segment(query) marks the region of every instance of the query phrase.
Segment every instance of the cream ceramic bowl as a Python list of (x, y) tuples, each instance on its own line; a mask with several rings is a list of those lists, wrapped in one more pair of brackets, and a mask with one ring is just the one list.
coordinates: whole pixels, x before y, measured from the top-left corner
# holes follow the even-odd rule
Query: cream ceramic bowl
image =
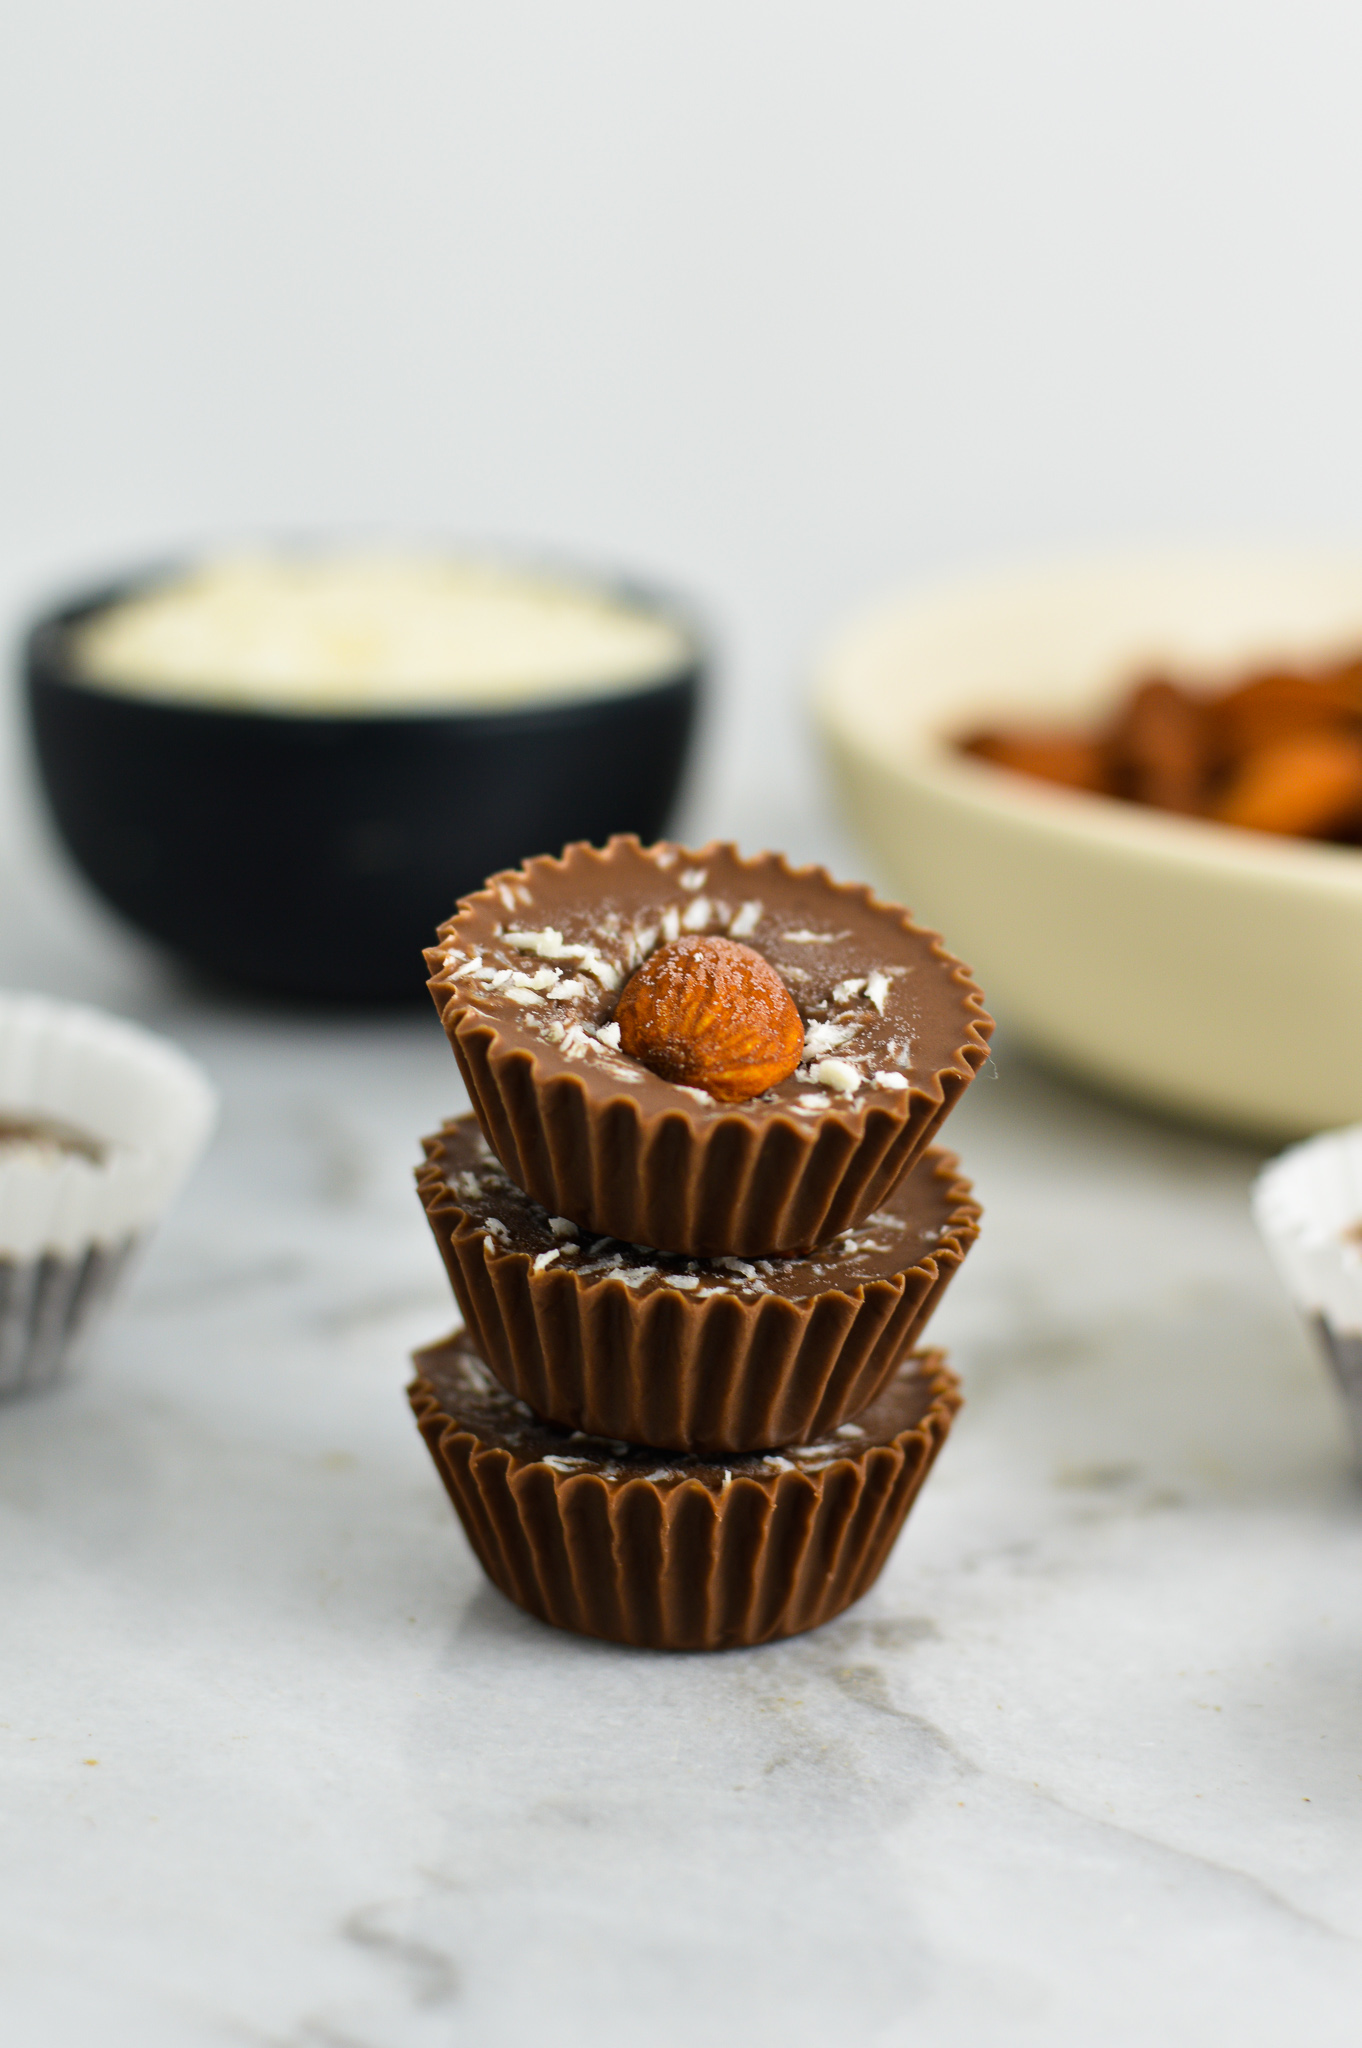
[(999, 1018), (1045, 1057), (1137, 1101), (1274, 1140), (1362, 1119), (1362, 851), (1236, 830), (1044, 784), (956, 752), (951, 737), (990, 722), (1086, 721), (1100, 716), (1137, 674), (1158, 663), (1209, 681), (1270, 657), (1311, 658), (1362, 645), (1362, 554), (1255, 552), (1114, 557), (970, 580), (911, 596), (854, 624), (827, 652), (818, 670), (815, 708), (844, 808), (884, 881), (973, 965)]

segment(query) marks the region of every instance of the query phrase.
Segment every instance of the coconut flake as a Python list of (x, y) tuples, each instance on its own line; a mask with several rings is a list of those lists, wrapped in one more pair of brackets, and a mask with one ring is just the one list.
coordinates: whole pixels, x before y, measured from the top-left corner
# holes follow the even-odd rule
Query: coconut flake
[(873, 1085), (887, 1090), (898, 1091), (906, 1090), (910, 1085), (908, 1077), (898, 1071), (880, 1071), (873, 1075)]
[(710, 922), (712, 913), (709, 900), (703, 896), (698, 896), (687, 908), (680, 920), (681, 926), (688, 931), (700, 931)]
[(838, 1003), (846, 1003), (866, 989), (866, 982), (864, 978), (851, 978), (843, 981), (836, 985), (833, 991), (833, 1000)]
[(737, 940), (745, 938), (753, 932), (762, 915), (763, 904), (757, 900), (743, 902), (727, 927), (729, 935)]
[(609, 1022), (598, 1027), (596, 1034), (599, 1041), (614, 1050), (619, 1050), (621, 1041), (621, 1028), (618, 1022)]
[(856, 1026), (845, 1026), (829, 1022), (814, 1022), (805, 1027), (804, 1047), (807, 1059), (810, 1063), (825, 1054), (833, 1052), (856, 1036)]
[(867, 999), (882, 1016), (885, 1009), (885, 1001), (889, 992), (890, 984), (888, 975), (880, 970), (876, 970), (867, 977), (865, 990)]
[(541, 1253), (534, 1258), (532, 1270), (537, 1273), (542, 1272), (561, 1258), (559, 1248), (555, 1247)]
[(568, 1218), (561, 1216), (553, 1216), (548, 1219), (548, 1226), (552, 1234), (556, 1239), (567, 1238), (576, 1238), (578, 1234), (578, 1227)]
[(781, 937), (790, 942), (801, 944), (815, 944), (824, 945), (836, 943), (850, 936), (850, 931), (831, 933), (817, 933), (807, 929), (799, 929), (782, 932)]
[(665, 941), (673, 942), (679, 937), (680, 929), (680, 910), (675, 906), (669, 906), (664, 912), (662, 918), (662, 930)]
[(813, 1068), (810, 1078), (816, 1083), (839, 1094), (852, 1095), (863, 1085), (863, 1075), (848, 1062), (836, 1059), (824, 1059)]
[(680, 886), (688, 891), (694, 891), (703, 887), (707, 874), (707, 869), (689, 869), (681, 872), (678, 878)]
[(545, 959), (582, 959), (591, 949), (584, 946), (566, 944), (560, 931), (550, 926), (540, 930), (509, 930), (503, 934), (505, 943), (520, 951), (534, 953)]
[(582, 949), (582, 965), (584, 970), (592, 975), (607, 992), (613, 992), (619, 988), (622, 978), (619, 970), (601, 956), (593, 946)]

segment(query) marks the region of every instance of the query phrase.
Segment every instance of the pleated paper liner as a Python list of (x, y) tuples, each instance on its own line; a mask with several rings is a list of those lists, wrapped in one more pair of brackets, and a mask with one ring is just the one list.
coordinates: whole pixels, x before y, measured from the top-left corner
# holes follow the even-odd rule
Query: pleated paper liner
[[(483, 1131), (509, 1176), (547, 1210), (591, 1231), (689, 1256), (794, 1254), (826, 1242), (874, 1211), (923, 1149), (985, 1060), (992, 1023), (969, 973), (931, 933), (863, 888), (838, 885), (820, 868), (793, 869), (778, 855), (744, 859), (728, 844), (690, 850), (620, 837), (601, 849), (579, 844), (499, 876), (460, 905), (428, 956), (433, 994)], [(628, 975), (666, 938), (685, 932), (728, 935), (755, 949), (783, 976), (806, 1023), (806, 1059), (798, 1073), (752, 1103), (728, 1105), (655, 1076), (612, 1044), (614, 1007)]]
[(474, 1551), (490, 1579), (511, 1600), (553, 1626), (644, 1648), (696, 1650), (755, 1645), (818, 1627), (862, 1596), (875, 1581), (960, 1406), (958, 1383), (937, 1352), (908, 1359), (875, 1404), (831, 1439), (793, 1450), (715, 1462), (600, 1442), (541, 1423), (500, 1386), (464, 1339), (457, 1337), (415, 1355), (419, 1376), (408, 1391), (417, 1420)]
[(93, 1244), (71, 1258), (49, 1253), (26, 1261), (0, 1260), (0, 1395), (35, 1391), (50, 1384), (79, 1357), (82, 1340), (115, 1292), (137, 1246), (136, 1239), (111, 1248)]
[(144, 1241), (206, 1144), (216, 1117), (216, 1094), (198, 1067), (170, 1042), (94, 1008), (21, 993), (0, 993), (0, 1394), (32, 1391), (57, 1379), (99, 1320), (137, 1247)]
[(953, 1155), (932, 1149), (902, 1178), (882, 1208), (850, 1235), (804, 1259), (686, 1261), (610, 1241), (583, 1239), (561, 1219), (553, 1219), (512, 1184), (492, 1157), (472, 1116), (427, 1139), (418, 1188), (472, 1341), (502, 1383), (541, 1416), (569, 1429), (687, 1452), (733, 1454), (819, 1438), (868, 1405), (921, 1334), (978, 1232), (980, 1211)]
[(1332, 1371), (1341, 1394), (1358, 1461), (1362, 1465), (1362, 1124), (1316, 1136), (1287, 1150), (1261, 1172), (1252, 1191), (1255, 1218), (1276, 1267)]

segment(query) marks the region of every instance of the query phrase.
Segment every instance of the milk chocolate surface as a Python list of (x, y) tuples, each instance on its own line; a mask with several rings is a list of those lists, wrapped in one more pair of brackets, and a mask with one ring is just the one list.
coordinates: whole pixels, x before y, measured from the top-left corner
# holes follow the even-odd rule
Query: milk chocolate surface
[(941, 1398), (933, 1376), (941, 1364), (941, 1354), (918, 1354), (903, 1363), (883, 1393), (857, 1419), (844, 1423), (825, 1440), (772, 1452), (729, 1456), (722, 1460), (664, 1452), (564, 1430), (543, 1421), (502, 1387), (471, 1347), (457, 1336), (416, 1355), (414, 1363), (432, 1389), (444, 1414), (487, 1449), (505, 1450), (519, 1467), (545, 1463), (559, 1475), (595, 1473), (613, 1489), (642, 1478), (663, 1489), (693, 1480), (719, 1495), (740, 1478), (769, 1484), (785, 1473), (819, 1474), (838, 1461), (860, 1462), (872, 1448), (892, 1446), (901, 1435), (916, 1428)]
[[(510, 1177), (548, 1210), (592, 1232), (690, 1257), (786, 1257), (831, 1241), (878, 1210), (983, 1063), (992, 1025), (967, 970), (904, 912), (817, 869), (794, 870), (778, 855), (743, 859), (731, 845), (694, 851), (619, 837), (602, 849), (579, 844), (496, 877), (461, 905), (428, 955), (430, 987), (481, 1126)], [(794, 1001), (806, 1040), (797, 1072), (748, 1102), (718, 1102), (702, 1087), (668, 1081), (622, 1051), (614, 1007), (633, 970), (675, 934), (727, 935), (749, 947), (780, 974)]]
[[(521, 877), (502, 876), (461, 909), (445, 937), (436, 974), (441, 993), (535, 1047), (548, 1074), (576, 1065), (636, 1094), (645, 1112), (682, 1108), (691, 1116), (761, 1116), (777, 1109), (804, 1117), (855, 1116), (871, 1101), (899, 1107), (907, 1087), (956, 1062), (968, 1027), (978, 1016), (934, 936), (860, 890), (838, 888), (821, 870), (794, 871), (777, 862), (746, 863), (727, 845), (696, 852), (617, 841), (594, 859), (587, 889), (582, 864), (532, 862)], [(629, 976), (663, 941), (685, 934), (721, 934), (740, 940), (770, 963), (790, 991), (805, 1027), (805, 1056), (796, 1074), (747, 1104), (721, 1104), (700, 1090), (667, 1082), (611, 1044), (616, 1001)]]
[(578, 1230), (568, 1219), (554, 1218), (515, 1185), (500, 1166), (472, 1117), (449, 1123), (427, 1144), (452, 1196), (472, 1224), (485, 1230), (487, 1253), (524, 1253), (541, 1273), (557, 1267), (587, 1281), (617, 1278), (641, 1298), (664, 1289), (679, 1289), (697, 1301), (728, 1294), (751, 1298), (769, 1294), (800, 1303), (834, 1288), (849, 1290), (895, 1276), (937, 1251), (960, 1204), (953, 1155), (929, 1152), (902, 1178), (881, 1209), (828, 1244), (802, 1256), (747, 1259), (724, 1255), (711, 1259), (690, 1259)]

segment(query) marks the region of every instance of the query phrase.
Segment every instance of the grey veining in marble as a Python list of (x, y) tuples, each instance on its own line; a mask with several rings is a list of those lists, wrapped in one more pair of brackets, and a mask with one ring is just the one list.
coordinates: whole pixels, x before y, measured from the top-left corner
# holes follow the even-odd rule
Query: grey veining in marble
[(224, 1130), (75, 1384), (0, 1409), (0, 1552), (4, 1573), (0, 1971), (14, 2042), (46, 2048), (511, 2048), (511, 2044), (866, 2043), (882, 2048), (1181, 2043), (1353, 2042), (1362, 2005), (1362, 1510), (1333, 1393), (1262, 1259), (1244, 1205), (1252, 1154), (1152, 1124), (1053, 1082), (1004, 1048), (950, 1126), (988, 1208), (985, 1231), (937, 1325), (965, 1378), (969, 1404), (879, 1588), (844, 1619), (808, 1639), (714, 1658), (639, 1654), (554, 1634), (511, 1608), (480, 1579), (405, 1408), (406, 1353), (453, 1321), (444, 1277), (409, 1184), (418, 1135), (462, 1103), (434, 1017), (315, 1018), (192, 995), (46, 879), (7, 882), (4, 978), (94, 997), (176, 1033), (224, 1089)]

